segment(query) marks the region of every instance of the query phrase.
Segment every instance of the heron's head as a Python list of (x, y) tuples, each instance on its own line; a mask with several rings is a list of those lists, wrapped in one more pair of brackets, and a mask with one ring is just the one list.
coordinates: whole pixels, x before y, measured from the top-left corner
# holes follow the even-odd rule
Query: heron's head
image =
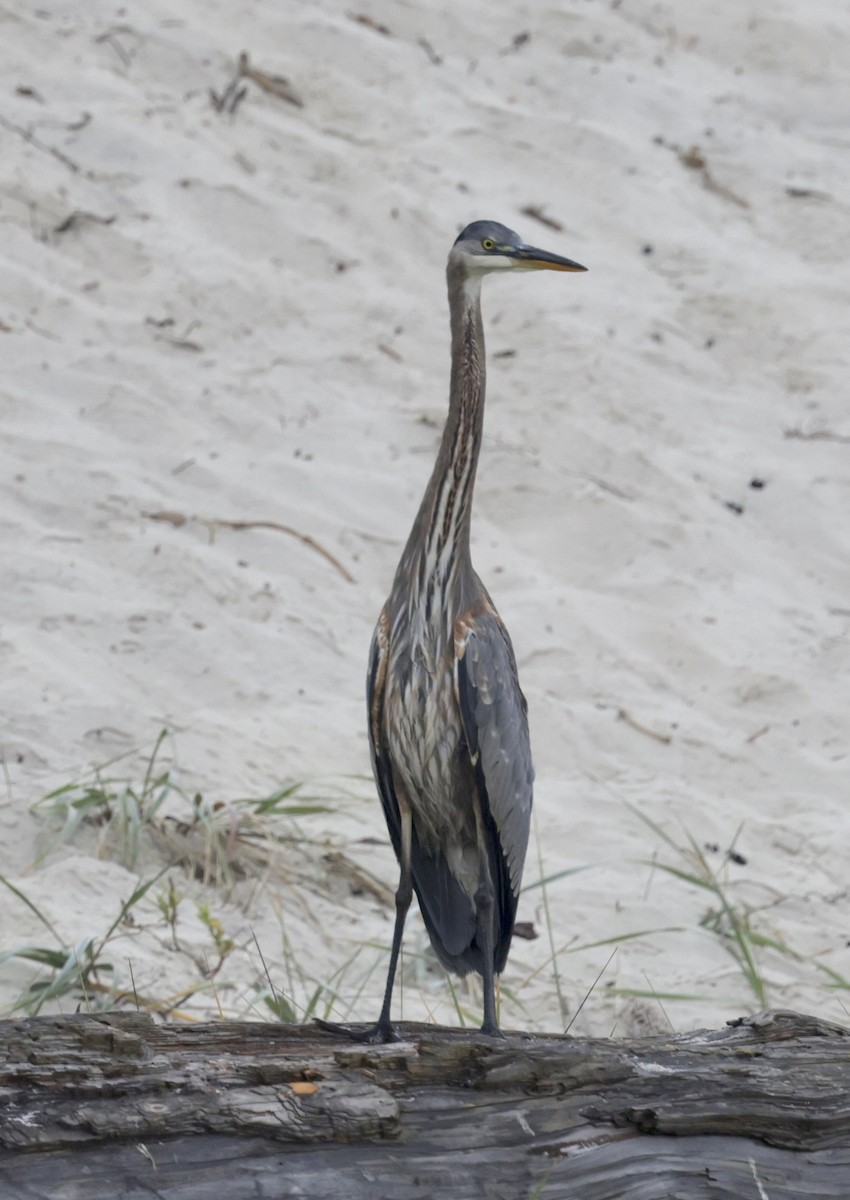
[(524, 243), (516, 233), (498, 222), (481, 220), (468, 225), (459, 235), (452, 248), (449, 258), (450, 266), (458, 266), (468, 275), (511, 269), (542, 269), (578, 272), (587, 270), (583, 266), (571, 260)]

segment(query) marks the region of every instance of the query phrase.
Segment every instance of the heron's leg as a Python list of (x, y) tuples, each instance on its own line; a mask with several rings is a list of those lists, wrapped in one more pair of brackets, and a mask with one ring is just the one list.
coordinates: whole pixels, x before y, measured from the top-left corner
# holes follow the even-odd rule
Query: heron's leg
[(502, 1037), (496, 1013), (494, 960), (495, 956), (494, 914), (495, 892), (486, 858), (482, 857), (482, 869), (480, 882), (475, 896), (477, 923), (477, 939), (481, 950), (483, 962), (483, 1018), (481, 1032), (491, 1036)]
[(396, 915), (387, 978), (382, 1006), (377, 1023), (364, 1031), (354, 1030), (347, 1026), (318, 1019), (316, 1023), (328, 1031), (342, 1034), (356, 1041), (372, 1043), (384, 1043), (399, 1040), (399, 1035), (390, 1020), (391, 1003), (396, 972), (401, 949), (405, 920), (412, 898), (412, 816), (408, 805), (399, 799), (401, 826), (400, 863), (400, 877), (396, 897)]
[(400, 806), (401, 828), (400, 863), (400, 877), (396, 897), (396, 916), (383, 1004), (374, 1032), (384, 1032), (388, 1035), (377, 1040), (385, 1041), (396, 1040), (398, 1036), (391, 1023), (390, 1016), (393, 989), (401, 948), (406, 917), (412, 898), (412, 819), (410, 810), (406, 804)]

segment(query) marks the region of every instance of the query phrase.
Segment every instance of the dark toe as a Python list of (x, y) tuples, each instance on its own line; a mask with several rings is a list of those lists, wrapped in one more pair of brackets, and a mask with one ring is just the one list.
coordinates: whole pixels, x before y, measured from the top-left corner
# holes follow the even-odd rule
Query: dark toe
[(355, 1042), (369, 1044), (384, 1044), (401, 1040), (398, 1032), (391, 1023), (378, 1021), (375, 1025), (364, 1029), (326, 1021), (315, 1017), (315, 1022), (320, 1028), (348, 1039)]

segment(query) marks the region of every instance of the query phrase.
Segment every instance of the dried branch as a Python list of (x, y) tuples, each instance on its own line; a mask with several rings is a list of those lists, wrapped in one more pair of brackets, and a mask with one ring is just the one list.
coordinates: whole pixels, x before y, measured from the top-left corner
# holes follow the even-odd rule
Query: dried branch
[(240, 84), (240, 76), (236, 75), (221, 94), (217, 93), (210, 87), (209, 92), (211, 102), (217, 112), (224, 112), (233, 117), (238, 106), (247, 94), (247, 87)]
[(246, 52), (242, 52), (239, 57), (238, 64), (238, 71), (239, 77), (248, 79), (267, 92), (278, 97), (299, 108), (303, 107), (303, 102), (294, 90), (286, 78), (278, 75), (271, 75), (250, 65), (249, 58)]
[(688, 168), (699, 172), (704, 186), (709, 190), (717, 194), (743, 208), (750, 208), (749, 202), (716, 181), (709, 171), (705, 157), (698, 146), (694, 145), (688, 150), (679, 152), (679, 161)]
[(350, 583), (355, 582), (354, 578), (342, 564), (326, 549), (314, 539), (290, 526), (272, 521), (258, 520), (254, 521), (244, 520), (211, 519), (186, 515), (175, 511), (161, 510), (153, 512), (144, 511), (141, 515), (146, 519), (170, 524), (177, 528), (193, 521), (210, 529), (223, 528), (239, 531), (254, 529), (268, 529), (284, 533), (295, 538), (322, 556)]
[(105, 225), (110, 225), (117, 219), (115, 214), (105, 217), (83, 210), (73, 210), (70, 214), (54, 227), (53, 232), (57, 234), (61, 234), (87, 222)]
[(45, 143), (30, 131), (0, 115), (0, 125), (10, 131), (18, 135), (35, 148), (54, 157), (75, 174), (82, 172), (80, 166), (61, 151)]
[(562, 231), (564, 227), (562, 223), (556, 219), (546, 215), (540, 205), (528, 204), (520, 210), (523, 215), (535, 220), (548, 228), (558, 232)]
[(827, 441), (832, 441), (845, 444), (850, 443), (850, 436), (838, 434), (828, 430), (822, 430), (805, 431), (799, 427), (795, 427), (784, 430), (784, 437), (788, 439), (794, 439), (808, 441), (820, 440)]
[(437, 65), (442, 65), (443, 59), (436, 51), (430, 42), (424, 37), (417, 38), (417, 43), (427, 55), (432, 64)]
[(647, 726), (639, 722), (630, 715), (627, 710), (620, 708), (617, 712), (617, 718), (623, 721), (635, 730), (664, 744), (670, 744), (672, 740), (670, 736), (665, 734), (659, 733)]
[(360, 12), (355, 12), (348, 10), (345, 15), (351, 20), (375, 31), (385, 36), (389, 37), (393, 36), (390, 29), (367, 14)]
[(249, 80), (265, 91), (299, 108), (303, 107), (303, 102), (285, 77), (268, 73), (252, 66), (247, 53), (243, 51), (238, 57), (235, 75), (223, 92), (218, 93), (211, 89), (209, 93), (214, 109), (232, 116), (247, 93), (247, 88), (242, 81)]

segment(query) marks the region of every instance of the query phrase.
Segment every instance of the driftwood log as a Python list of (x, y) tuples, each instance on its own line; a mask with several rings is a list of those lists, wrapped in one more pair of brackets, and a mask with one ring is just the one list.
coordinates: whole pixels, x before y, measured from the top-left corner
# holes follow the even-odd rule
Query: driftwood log
[(403, 1025), (404, 1042), (384, 1047), (359, 1046), (317, 1028), (254, 1023), (159, 1025), (143, 1014), (121, 1013), (0, 1022), (0, 1197), (5, 1200), (271, 1200), (287, 1197), (333, 1200), (473, 1200), (850, 1200), (850, 1030), (797, 1014), (779, 1011), (737, 1021), (725, 1030), (621, 1040), (509, 1035), (502, 1041), (431, 1026)]

